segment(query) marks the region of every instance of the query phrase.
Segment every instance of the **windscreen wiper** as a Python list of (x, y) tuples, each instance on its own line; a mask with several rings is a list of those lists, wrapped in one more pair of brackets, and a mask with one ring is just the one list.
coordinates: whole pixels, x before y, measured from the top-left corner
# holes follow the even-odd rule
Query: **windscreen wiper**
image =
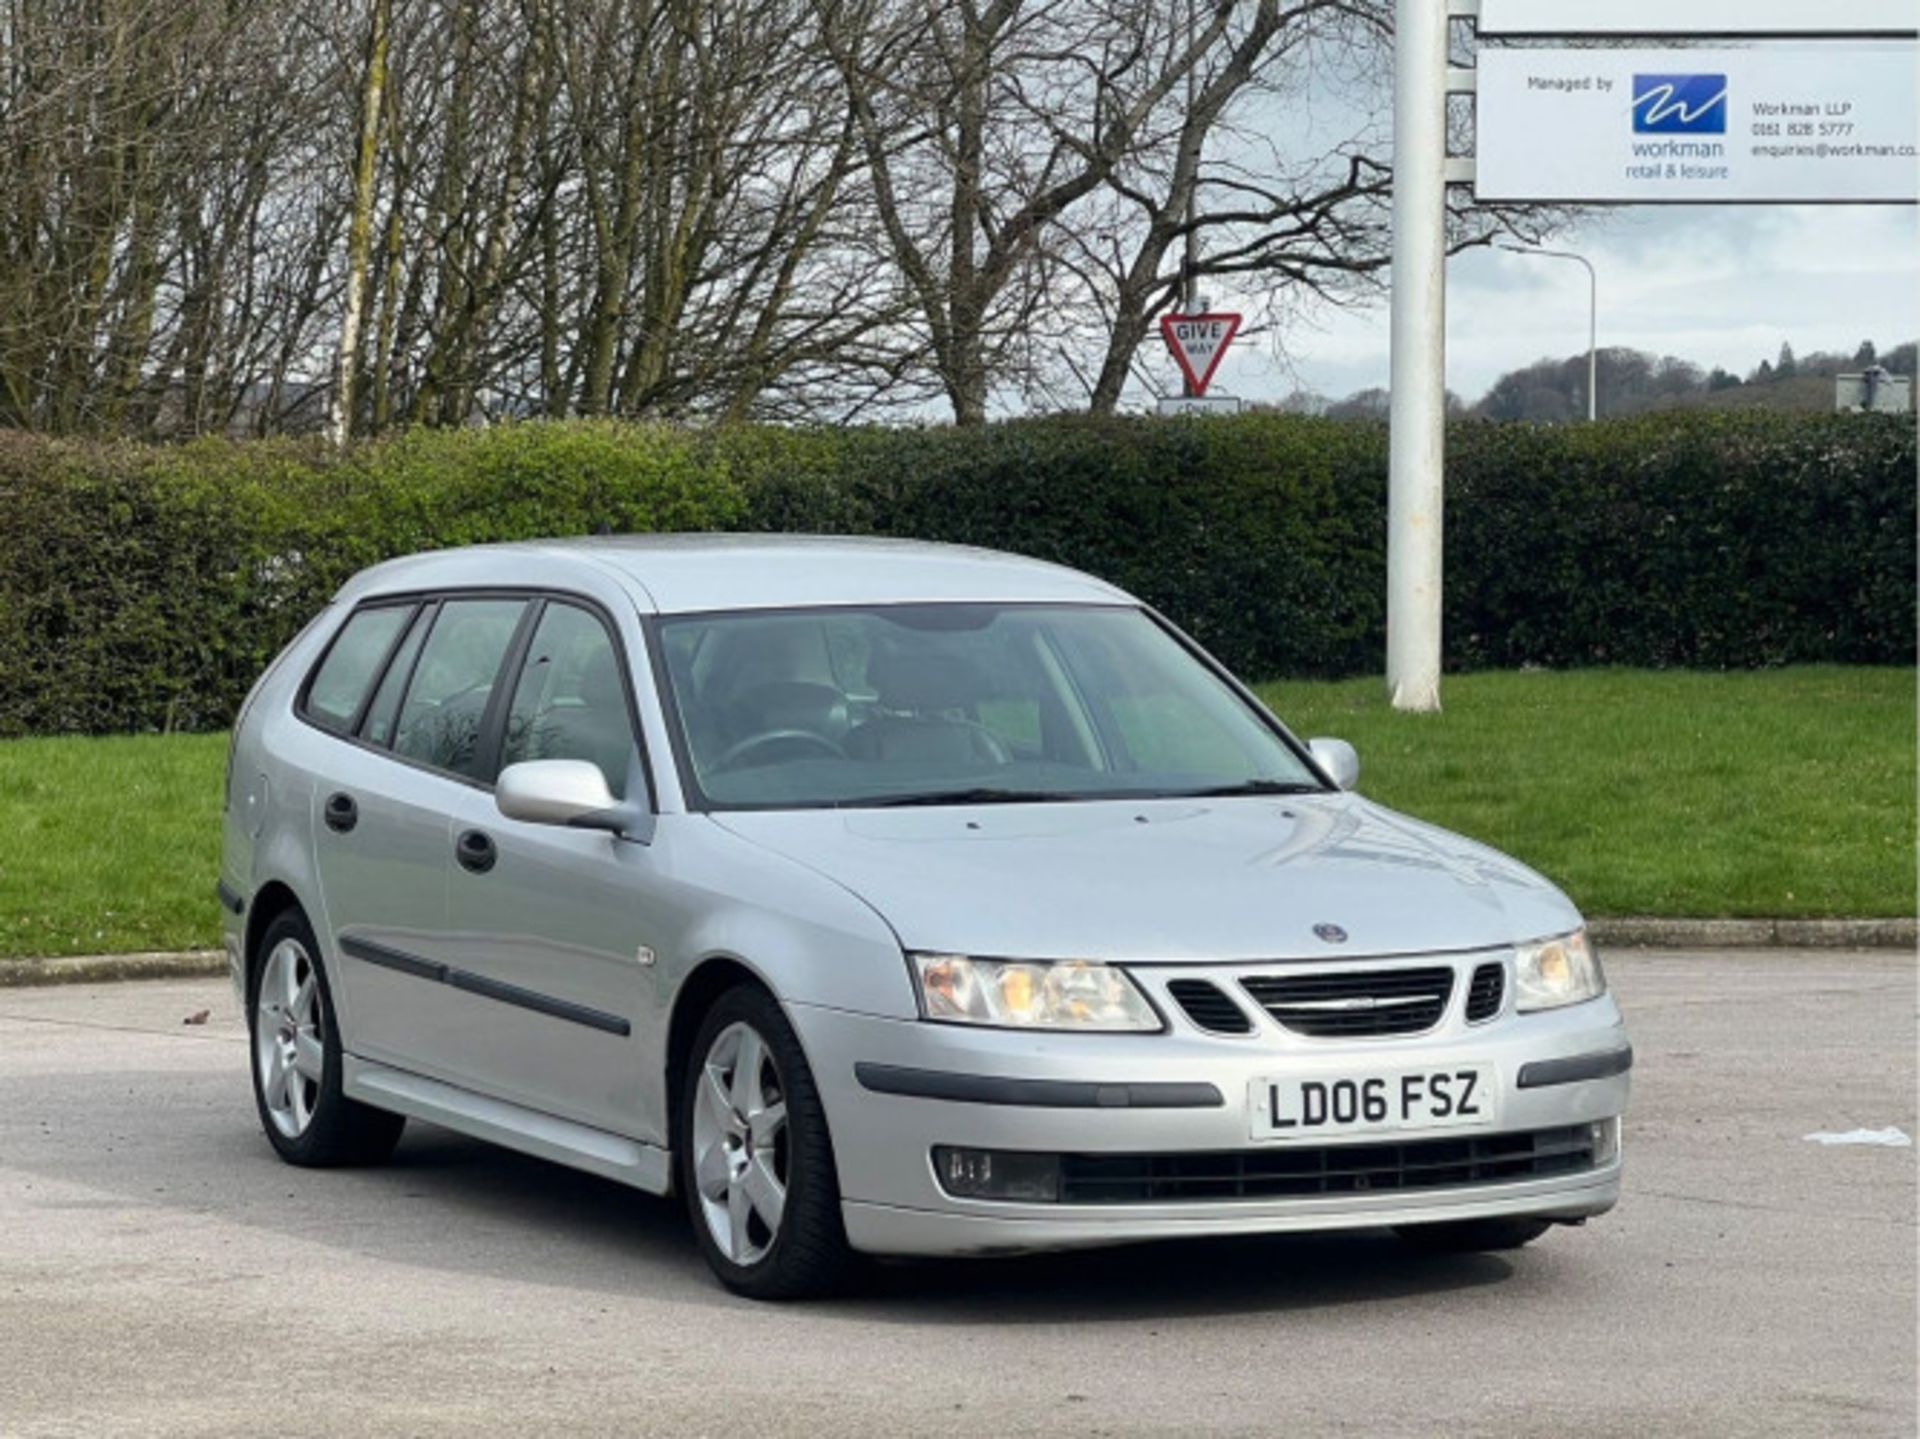
[(849, 806), (898, 807), (1066, 802), (1080, 797), (1056, 792), (1032, 791), (983, 786), (974, 788), (883, 796), (846, 802)]
[(1253, 796), (1276, 796), (1325, 793), (1327, 787), (1311, 783), (1255, 779), (1234, 784), (1184, 793), (1179, 798), (1203, 798)]

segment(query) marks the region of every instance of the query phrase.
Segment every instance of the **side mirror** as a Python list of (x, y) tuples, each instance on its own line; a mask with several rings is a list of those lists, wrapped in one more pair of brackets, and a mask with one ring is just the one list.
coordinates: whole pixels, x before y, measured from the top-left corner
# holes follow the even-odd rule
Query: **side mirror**
[(1360, 770), (1360, 763), (1356, 750), (1348, 742), (1335, 738), (1319, 737), (1309, 741), (1309, 751), (1323, 773), (1342, 791), (1351, 791), (1357, 786)]
[(540, 760), (508, 765), (498, 776), (495, 791), (496, 808), (505, 816), (522, 822), (607, 831), (642, 844), (651, 842), (655, 817), (645, 805), (615, 800), (599, 766), (581, 760)]

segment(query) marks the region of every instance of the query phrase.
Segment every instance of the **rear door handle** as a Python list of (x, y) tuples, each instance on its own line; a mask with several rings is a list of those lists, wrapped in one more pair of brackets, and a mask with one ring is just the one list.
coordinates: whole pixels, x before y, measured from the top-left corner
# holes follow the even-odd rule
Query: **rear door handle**
[(470, 872), (484, 874), (492, 869), (497, 859), (497, 848), (490, 836), (480, 830), (468, 830), (460, 834), (456, 842), (456, 857), (459, 864)]
[(344, 834), (353, 830), (357, 823), (358, 815), (357, 804), (352, 796), (344, 792), (334, 792), (327, 797), (324, 808), (325, 825), (336, 832)]

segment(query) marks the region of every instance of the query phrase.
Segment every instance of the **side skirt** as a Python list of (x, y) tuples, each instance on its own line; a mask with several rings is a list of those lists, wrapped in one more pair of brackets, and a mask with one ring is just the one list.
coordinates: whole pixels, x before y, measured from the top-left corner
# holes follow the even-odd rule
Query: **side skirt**
[(595, 1174), (655, 1194), (666, 1195), (672, 1188), (673, 1164), (667, 1150), (520, 1106), (450, 1084), (345, 1054), (342, 1091), (356, 1101), (435, 1124), (530, 1155)]

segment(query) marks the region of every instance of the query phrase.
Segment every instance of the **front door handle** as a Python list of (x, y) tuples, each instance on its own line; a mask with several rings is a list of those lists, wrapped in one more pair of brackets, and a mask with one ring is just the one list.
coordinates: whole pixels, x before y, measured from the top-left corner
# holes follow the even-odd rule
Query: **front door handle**
[(327, 826), (338, 833), (348, 833), (356, 827), (358, 816), (357, 804), (352, 796), (344, 792), (334, 792), (327, 797), (324, 807), (324, 819)]
[(456, 857), (460, 865), (472, 873), (483, 874), (491, 870), (497, 859), (497, 849), (491, 837), (480, 830), (468, 830), (460, 834), (456, 842)]

